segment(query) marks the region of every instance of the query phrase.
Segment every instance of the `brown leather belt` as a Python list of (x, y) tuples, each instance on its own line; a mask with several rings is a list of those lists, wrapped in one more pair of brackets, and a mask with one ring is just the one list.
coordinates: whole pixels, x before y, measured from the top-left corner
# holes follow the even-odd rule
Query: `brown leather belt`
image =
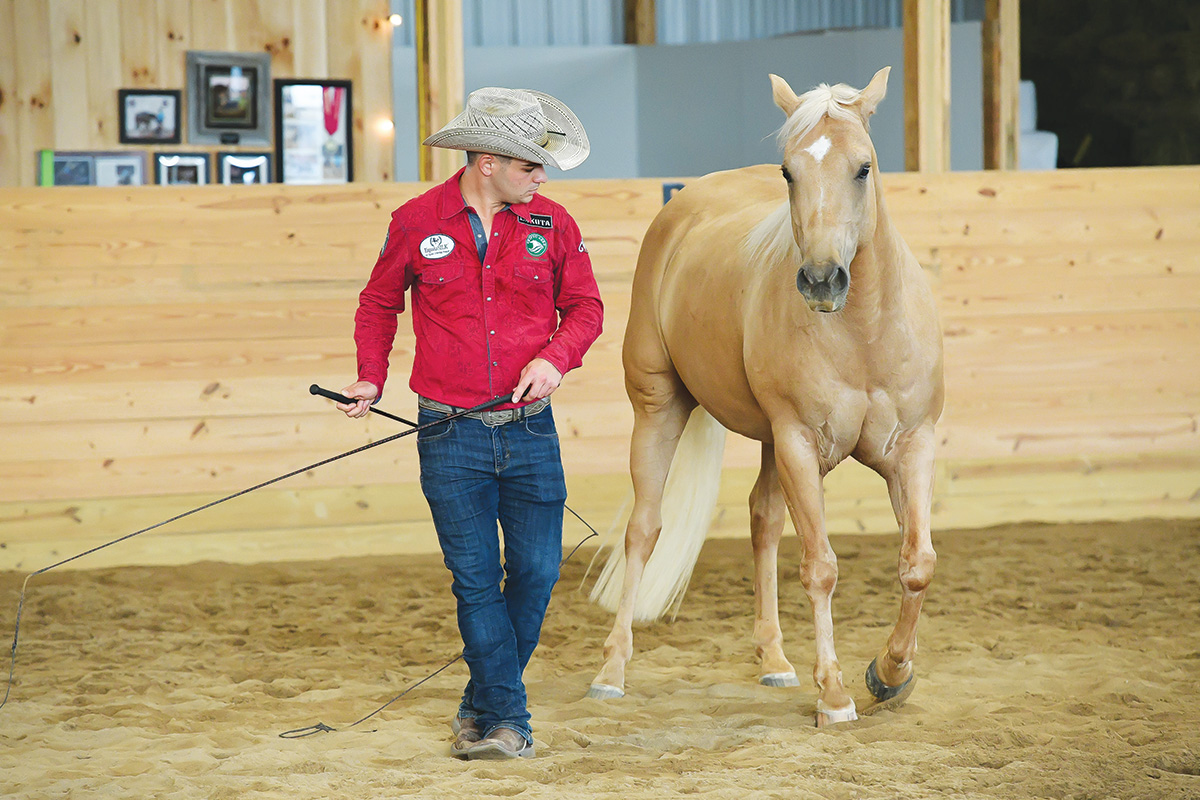
[[(486, 425), (494, 427), (515, 421), (523, 420), (540, 412), (550, 405), (550, 397), (544, 397), (523, 407), (500, 410), (489, 410), (471, 413), (463, 415), (482, 421)], [(422, 396), (418, 396), (418, 407), (445, 414), (461, 413), (467, 409), (442, 403)]]

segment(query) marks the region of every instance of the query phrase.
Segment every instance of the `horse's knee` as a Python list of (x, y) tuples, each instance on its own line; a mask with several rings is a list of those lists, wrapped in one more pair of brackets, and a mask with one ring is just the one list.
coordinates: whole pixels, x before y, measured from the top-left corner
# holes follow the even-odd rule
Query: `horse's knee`
[(838, 570), (836, 560), (820, 560), (815, 559), (801, 561), (801, 582), (808, 596), (827, 596), (832, 594), (837, 584)]
[(903, 553), (899, 564), (899, 575), (900, 583), (906, 591), (913, 593), (920, 593), (926, 590), (931, 582), (935, 571), (937, 558), (935, 551), (931, 547)]

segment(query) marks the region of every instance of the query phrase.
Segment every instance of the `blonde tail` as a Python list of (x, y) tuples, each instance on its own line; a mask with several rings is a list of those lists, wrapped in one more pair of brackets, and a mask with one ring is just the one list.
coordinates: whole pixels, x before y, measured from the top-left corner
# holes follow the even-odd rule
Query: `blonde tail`
[[(719, 486), (726, 431), (712, 416), (698, 406), (692, 413), (684, 429), (668, 473), (662, 505), (662, 530), (646, 566), (635, 603), (634, 617), (635, 621), (651, 621), (659, 618), (669, 609), (678, 610), (713, 517)], [(614, 547), (590, 595), (590, 600), (615, 613), (622, 595), (626, 561), (623, 540)]]

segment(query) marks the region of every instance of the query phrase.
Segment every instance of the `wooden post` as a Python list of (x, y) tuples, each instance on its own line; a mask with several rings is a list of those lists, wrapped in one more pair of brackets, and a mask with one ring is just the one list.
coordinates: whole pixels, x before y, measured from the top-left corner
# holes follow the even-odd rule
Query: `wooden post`
[(625, 23), (624, 34), (625, 44), (646, 45), (652, 45), (656, 43), (656, 5), (655, 0), (624, 0)]
[(985, 18), (982, 30), (984, 115), (983, 125), (984, 139), (984, 169), (1014, 170), (1019, 168), (1019, 143), (1020, 137), (1019, 108), (1020, 56), (1019, 0), (986, 0)]
[[(463, 21), (461, 0), (415, 0), (415, 30), (417, 73), (418, 134), (421, 141), (444, 126), (462, 110), (464, 105)], [(453, 175), (463, 163), (463, 155), (459, 151), (419, 146), (419, 179), (423, 181), (444, 181)]]
[(903, 0), (905, 103), (905, 164), (908, 171), (944, 172), (949, 170), (950, 160), (949, 111), (950, 96), (949, 51), (950, 17), (949, 0)]

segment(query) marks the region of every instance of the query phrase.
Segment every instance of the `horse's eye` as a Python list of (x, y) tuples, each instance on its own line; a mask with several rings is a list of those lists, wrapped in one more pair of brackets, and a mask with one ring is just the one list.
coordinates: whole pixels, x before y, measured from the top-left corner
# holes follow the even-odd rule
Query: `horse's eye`
[(869, 163), (863, 165), (860, 169), (855, 178), (860, 181), (864, 181), (870, 173), (871, 166)]
[(787, 183), (790, 184), (793, 182), (792, 176), (786, 166), (781, 166), (781, 171), (784, 178)]

